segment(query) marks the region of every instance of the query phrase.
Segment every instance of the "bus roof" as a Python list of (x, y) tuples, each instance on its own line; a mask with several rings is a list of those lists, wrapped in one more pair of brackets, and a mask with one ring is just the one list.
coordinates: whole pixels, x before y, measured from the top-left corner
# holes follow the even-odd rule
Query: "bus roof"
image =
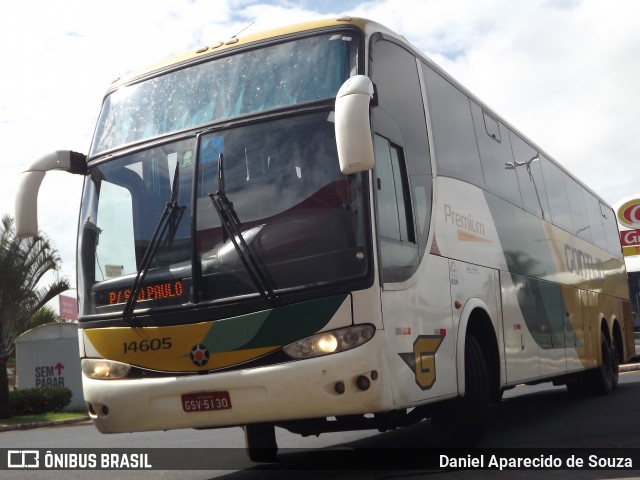
[[(266, 40), (285, 36), (297, 33), (341, 25), (355, 26), (364, 31), (367, 25), (375, 23), (365, 19), (346, 16), (336, 18), (319, 20), (285, 26), (252, 34), (245, 37), (234, 36), (225, 41), (221, 40), (194, 50), (170, 57), (154, 64), (139, 69), (115, 79), (110, 86), (109, 91), (139, 78), (185, 63), (230, 49)], [(377, 25), (379, 27), (384, 29), (384, 27)]]

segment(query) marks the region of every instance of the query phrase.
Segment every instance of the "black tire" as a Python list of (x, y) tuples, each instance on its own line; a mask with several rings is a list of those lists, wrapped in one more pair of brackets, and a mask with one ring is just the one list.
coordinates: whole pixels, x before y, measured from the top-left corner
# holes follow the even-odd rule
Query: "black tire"
[(249, 459), (255, 462), (275, 462), (278, 449), (276, 438), (274, 425), (266, 424), (254, 424), (248, 425), (243, 428), (245, 436), (245, 449)]
[(619, 380), (619, 352), (621, 347), (616, 340), (615, 336), (613, 337), (611, 348), (611, 359), (613, 375), (612, 384), (612, 390), (615, 390), (617, 388)]
[(490, 396), (489, 377), (483, 352), (477, 339), (469, 334), (466, 339), (465, 352), (465, 396), (444, 404), (437, 408), (432, 417), (432, 422), (440, 434), (447, 446), (466, 448), (475, 446), (480, 442), (486, 428)]
[(616, 350), (610, 346), (608, 341), (603, 331), (601, 335), (601, 346), (602, 362), (600, 366), (592, 372), (591, 385), (593, 393), (602, 395), (610, 393), (614, 389), (618, 382), (618, 366)]
[(618, 345), (614, 338), (610, 346), (604, 332), (601, 333), (601, 349), (602, 363), (598, 368), (584, 372), (573, 381), (566, 384), (569, 393), (575, 396), (606, 395), (610, 393), (617, 387), (619, 379), (619, 368)]

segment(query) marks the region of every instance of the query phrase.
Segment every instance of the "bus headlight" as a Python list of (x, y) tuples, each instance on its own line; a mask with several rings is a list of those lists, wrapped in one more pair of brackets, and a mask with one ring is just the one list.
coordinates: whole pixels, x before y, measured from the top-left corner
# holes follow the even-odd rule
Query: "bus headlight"
[(299, 340), (288, 345), (283, 348), (284, 352), (289, 356), (296, 359), (302, 359), (315, 357), (345, 351), (362, 345), (371, 339), (375, 333), (375, 329), (374, 325), (364, 324), (321, 333)]
[(124, 377), (128, 374), (131, 367), (129, 364), (102, 359), (81, 359), (81, 365), (82, 371), (85, 376), (89, 378), (102, 380), (119, 379)]

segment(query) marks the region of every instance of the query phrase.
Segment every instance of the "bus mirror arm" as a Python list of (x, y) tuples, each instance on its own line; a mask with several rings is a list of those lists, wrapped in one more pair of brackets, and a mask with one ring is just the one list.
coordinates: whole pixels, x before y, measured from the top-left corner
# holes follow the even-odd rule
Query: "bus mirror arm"
[(86, 156), (80, 153), (69, 151), (55, 151), (40, 158), (29, 166), (22, 174), (15, 199), (15, 218), (16, 236), (21, 237), (37, 236), (38, 231), (37, 208), (37, 198), (39, 189), (46, 172), (53, 170), (60, 170), (75, 174), (85, 175), (87, 171), (86, 166)]
[(371, 102), (375, 99), (373, 82), (366, 76), (358, 75), (348, 79), (340, 88), (336, 97), (335, 112), (335, 128), (337, 148), (341, 171), (345, 174), (349, 174), (371, 170), (374, 166), (373, 142), (371, 132), (369, 111)]

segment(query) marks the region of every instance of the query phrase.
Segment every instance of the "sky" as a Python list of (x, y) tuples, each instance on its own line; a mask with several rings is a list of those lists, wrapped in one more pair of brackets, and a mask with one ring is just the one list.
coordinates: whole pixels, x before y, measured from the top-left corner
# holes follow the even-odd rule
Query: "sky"
[[(174, 55), (230, 38), (252, 23), (245, 34), (292, 23), (347, 14), (372, 19), (396, 31), (451, 74), (492, 109), (525, 134), (614, 207), (640, 194), (640, 2), (633, 0), (327, 0), (41, 0), (0, 3), (0, 41), (3, 65), (0, 71), (0, 142), (4, 151), (0, 176), (0, 215), (14, 214), (14, 196), (20, 174), (28, 165), (50, 151), (69, 149), (87, 154), (104, 94), (112, 81), (123, 74)], [(54, 171), (45, 177), (38, 202), (40, 230), (48, 235), (62, 257), (61, 274), (75, 284), (75, 260), (76, 234), (82, 178)]]

